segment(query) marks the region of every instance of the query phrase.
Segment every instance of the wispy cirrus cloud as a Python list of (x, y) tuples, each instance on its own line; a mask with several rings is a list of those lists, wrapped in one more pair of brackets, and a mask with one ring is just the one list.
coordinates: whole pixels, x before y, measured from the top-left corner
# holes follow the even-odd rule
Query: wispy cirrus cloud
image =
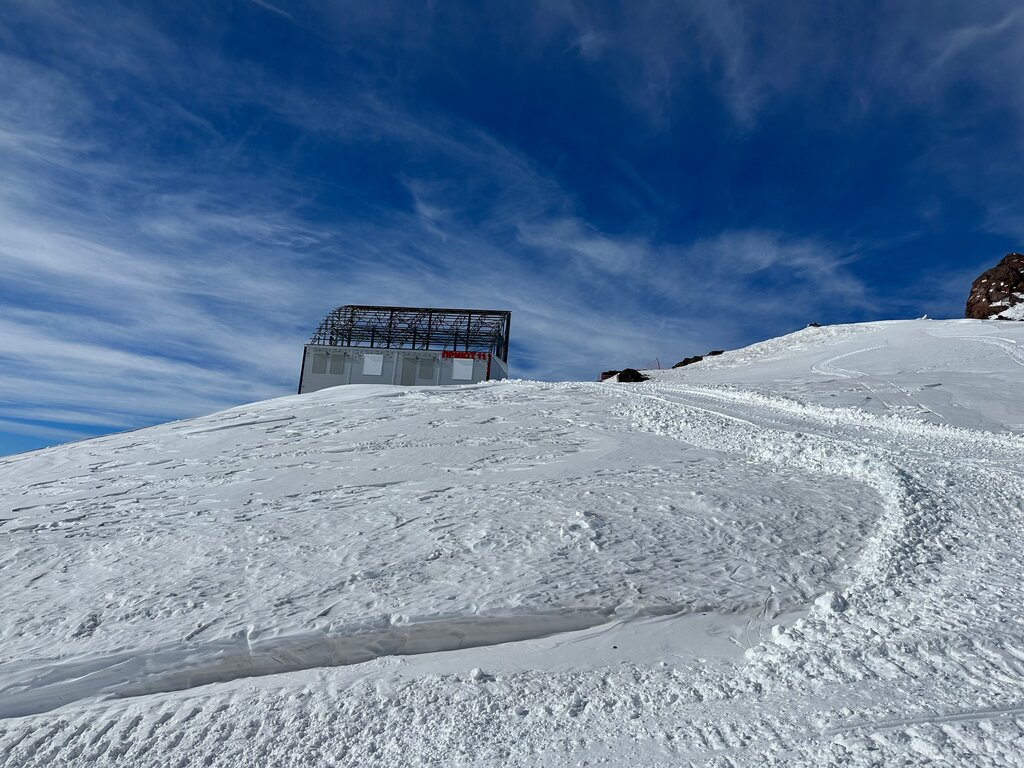
[[(0, 351), (11, 373), (0, 387), (0, 413), (45, 437), (68, 431), (44, 421), (44, 413), (59, 415), (62, 424), (115, 428), (207, 411), (238, 402), (290, 392), (303, 339), (323, 311), (342, 301), (455, 305), (473, 303), (513, 309), (517, 328), (513, 363), (518, 374), (549, 378), (588, 376), (626, 354), (645, 363), (675, 347), (693, 348), (717, 321), (691, 318), (671, 322), (644, 308), (645, 294), (660, 290), (652, 276), (707, 257), (704, 251), (658, 250), (637, 237), (613, 237), (563, 213), (572, 207), (572, 197), (513, 151), (478, 133), (475, 141), (449, 141), (447, 121), (442, 132), (417, 123), (418, 147), (438, 154), (447, 167), (473, 172), (476, 184), (503, 192), (482, 205), (454, 178), (444, 182), (404, 181), (414, 200), (409, 210), (378, 211), (376, 218), (315, 224), (241, 191), (245, 184), (273, 184), (276, 177), (242, 177), (212, 200), (207, 192), (167, 193), (160, 184), (141, 207), (122, 219), (89, 223), (54, 205), (46, 190), (62, 167), (75, 166), (74, 150), (54, 136), (43, 143), (59, 155), (22, 154), (26, 172), (13, 181), (30, 192), (27, 203), (0, 212), (0, 278), (27, 298), (20, 309), (9, 306), (0, 316)], [(91, 180), (118, 180), (115, 167), (103, 167)], [(523, 258), (523, 250), (543, 252), (541, 258)], [(405, 131), (399, 115), (393, 123)]]
[(633, 271), (643, 271), (649, 266), (645, 263), (649, 248), (641, 241), (628, 238), (613, 238), (599, 232), (577, 219), (572, 218), (548, 219), (540, 223), (524, 222), (518, 226), (519, 240), (527, 245), (537, 247), (556, 257), (560, 255), (574, 261), (583, 275), (593, 274), (593, 270), (606, 274), (621, 274)]
[[(121, 8), (49, 0), (13, 3), (0, 31), (0, 379), (0, 433), (36, 436), (39, 442), (145, 424), (293, 391), (302, 344), (324, 312), (341, 302), (493, 307), (513, 310), (513, 376), (587, 379), (609, 365), (639, 364), (739, 344), (820, 319), (855, 319), (923, 305), (892, 289), (880, 296), (868, 265), (879, 246), (944, 220), (955, 200), (933, 191), (948, 183), (987, 212), (991, 227), (1007, 229), (1020, 204), (978, 191), (986, 178), (1006, 186), (1019, 174), (983, 152), (986, 175), (967, 172), (978, 147), (928, 133), (915, 121), (940, 115), (959, 81), (1018, 90), (1000, 71), (1020, 62), (1009, 42), (1021, 23), (1011, 9), (942, 10), (913, 42), (905, 35), (919, 16), (887, 6), (881, 19), (855, 23), (856, 10), (710, 2), (685, 5), (543, 2), (507, 9), (454, 4), (314, 4), (287, 2)], [(929, 142), (908, 152), (934, 199), (884, 175), (896, 160), (881, 137), (849, 145), (863, 125), (898, 112), (904, 103), (918, 111), (905, 120)], [(921, 214), (893, 223), (883, 217), (911, 202)]]
[[(290, 392), (303, 339), (325, 309), (344, 301), (419, 304), (485, 304), (514, 310), (517, 330), (513, 363), (517, 374), (550, 378), (588, 376), (627, 353), (631, 363), (648, 362), (674, 348), (693, 349), (717, 325), (722, 338), (721, 322), (708, 317), (668, 320), (644, 307), (647, 295), (665, 293), (661, 275), (686, 273), (731, 247), (656, 248), (637, 236), (611, 236), (568, 214), (574, 199), (521, 155), (477, 130), (440, 117), (432, 125), (375, 102), (373, 119), (358, 105), (339, 130), (343, 141), (354, 122), (380, 120), (379, 133), (428, 154), (449, 173), (440, 179), (404, 178), (412, 205), (375, 211), (373, 217), (312, 223), (292, 209), (275, 205), (274, 195), (248, 190), (293, 184), (287, 176), (249, 171), (221, 180), (215, 189), (189, 190), (190, 176), (135, 160), (130, 168), (89, 159), (92, 149), (64, 139), (65, 126), (7, 127), (6, 154), (20, 171), (0, 184), (0, 196), (14, 203), (0, 212), (0, 278), (20, 299), (0, 314), (0, 351), (9, 372), (0, 388), (0, 413), (43, 438), (69, 431), (46, 421), (46, 413), (67, 424), (110, 429), (207, 411), (237, 402)], [(77, 214), (74, 199), (63, 202), (52, 191), (70, 178), (90, 184), (120, 215), (97, 221)], [(143, 197), (128, 211), (120, 197), (125, 186)], [(305, 125), (312, 115), (301, 109), (290, 116)], [(759, 244), (744, 240), (744, 253), (753, 258)], [(498, 190), (484, 202), (476, 198), (478, 189)]]

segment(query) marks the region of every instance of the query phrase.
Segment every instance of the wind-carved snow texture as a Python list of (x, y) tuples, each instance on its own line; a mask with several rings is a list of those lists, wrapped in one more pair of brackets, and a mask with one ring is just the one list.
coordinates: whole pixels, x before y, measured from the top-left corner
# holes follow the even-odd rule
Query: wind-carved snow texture
[(1024, 506), (1020, 349), (1024, 334), (997, 322), (911, 322), (810, 329), (635, 385), (509, 383), (442, 390), (350, 387), (244, 407), (213, 416), (16, 457), (0, 464), (4, 547), (0, 554), (0, 765), (470, 764), (809, 765), (1017, 765), (1024, 761), (1024, 657), (1020, 511)]
[[(804, 605), (831, 581), (838, 560), (849, 556), (879, 513), (877, 501), (861, 488), (798, 475), (759, 471), (649, 435), (626, 436), (627, 421), (609, 417), (600, 392), (581, 396), (561, 387), (531, 385), (437, 393), (366, 390), (343, 411), (298, 397), (274, 406), (293, 415), (255, 418), (246, 409), (163, 429), (139, 463), (120, 459), (138, 453), (137, 434), (123, 451), (89, 442), (62, 450), (85, 466), (52, 483), (28, 481), (8, 523), (12, 572), (2, 647), (10, 672), (0, 669), (0, 717), (34, 714), (86, 697), (170, 691), (248, 676), (365, 661), (379, 655), (459, 648), (588, 627), (620, 616), (709, 611), (760, 612), (768, 595), (772, 612)], [(787, 532), (801, 516), (817, 519), (800, 539), (788, 539)], [(828, 520), (814, 512), (840, 495)], [(752, 514), (760, 534), (748, 531)]]

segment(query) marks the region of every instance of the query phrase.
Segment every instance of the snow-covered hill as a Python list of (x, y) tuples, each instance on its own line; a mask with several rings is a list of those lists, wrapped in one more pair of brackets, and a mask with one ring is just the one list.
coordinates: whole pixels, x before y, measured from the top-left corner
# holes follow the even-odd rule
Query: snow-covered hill
[(1024, 764), (1024, 482), (1024, 323), (920, 320), (807, 329), (634, 384), (504, 382), (443, 389), (353, 386), (249, 405), (222, 413), (8, 458), (0, 468), (0, 765), (767, 765)]

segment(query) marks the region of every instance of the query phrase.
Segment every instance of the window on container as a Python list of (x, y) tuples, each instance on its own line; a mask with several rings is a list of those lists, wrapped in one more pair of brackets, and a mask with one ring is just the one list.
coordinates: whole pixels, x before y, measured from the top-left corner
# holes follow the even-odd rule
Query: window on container
[(345, 356), (342, 354), (336, 354), (331, 356), (330, 361), (330, 373), (334, 375), (339, 375), (344, 373), (345, 361)]
[(474, 360), (469, 359), (453, 359), (452, 378), (457, 381), (469, 381), (473, 379)]
[(315, 353), (313, 357), (312, 366), (312, 373), (317, 374), (321, 374), (326, 373), (327, 367), (327, 353)]
[(419, 361), (418, 368), (418, 379), (427, 379), (432, 380), (434, 376), (434, 360), (432, 359), (423, 359)]
[(382, 374), (383, 364), (383, 355), (375, 354), (365, 354), (363, 357), (363, 375), (372, 376), (378, 376)]

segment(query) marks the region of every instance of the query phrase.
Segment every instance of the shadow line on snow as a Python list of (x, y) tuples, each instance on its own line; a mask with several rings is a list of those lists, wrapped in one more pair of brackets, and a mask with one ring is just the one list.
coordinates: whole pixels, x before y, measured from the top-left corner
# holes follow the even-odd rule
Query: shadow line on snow
[[(54, 661), (38, 667), (32, 661), (7, 666), (7, 671), (0, 670), (0, 720), (44, 713), (89, 698), (125, 698), (184, 690), (210, 684), (317, 668), (353, 665), (389, 655), (410, 655), (464, 649), (539, 638), (591, 628), (617, 619), (614, 607), (597, 609), (535, 615), (455, 618), (391, 626), (382, 630), (335, 634), (323, 632), (260, 638), (240, 633), (222, 640), (199, 644), (177, 644), (66, 661)], [(651, 616), (677, 612), (668, 607), (644, 613)]]

